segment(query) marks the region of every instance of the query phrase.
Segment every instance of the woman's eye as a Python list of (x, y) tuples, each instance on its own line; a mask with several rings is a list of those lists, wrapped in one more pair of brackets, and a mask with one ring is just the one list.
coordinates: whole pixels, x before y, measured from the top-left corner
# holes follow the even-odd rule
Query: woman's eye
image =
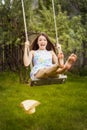
[(39, 41), (42, 41), (42, 39), (39, 39)]
[(46, 39), (41, 39), (44, 41), (46, 41)]
[(39, 39), (39, 41), (48, 41), (45, 39)]

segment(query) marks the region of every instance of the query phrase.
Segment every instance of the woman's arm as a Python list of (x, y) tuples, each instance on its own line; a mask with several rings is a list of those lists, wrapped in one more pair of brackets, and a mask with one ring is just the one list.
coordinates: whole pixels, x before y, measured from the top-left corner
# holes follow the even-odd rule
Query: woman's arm
[(58, 64), (58, 58), (54, 52), (55, 51), (51, 51), (52, 55), (52, 60), (54, 64)]
[(24, 53), (24, 57), (23, 58), (24, 64), (26, 67), (29, 66), (32, 61), (33, 54), (32, 51), (29, 50), (29, 43), (27, 41), (25, 44)]

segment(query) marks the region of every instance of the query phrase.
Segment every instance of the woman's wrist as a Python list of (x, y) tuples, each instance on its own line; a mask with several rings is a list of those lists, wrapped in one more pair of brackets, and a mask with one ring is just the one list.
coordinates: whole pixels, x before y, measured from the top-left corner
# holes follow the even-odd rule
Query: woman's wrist
[(28, 48), (29, 48), (29, 41), (26, 41), (25, 43), (25, 47)]
[(29, 45), (25, 44), (25, 48), (29, 48)]

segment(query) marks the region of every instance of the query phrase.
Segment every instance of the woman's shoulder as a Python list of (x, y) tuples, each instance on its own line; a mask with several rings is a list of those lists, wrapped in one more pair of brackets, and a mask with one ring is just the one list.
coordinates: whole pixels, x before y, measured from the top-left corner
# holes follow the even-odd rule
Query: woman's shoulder
[(55, 53), (53, 50), (50, 50), (51, 55), (52, 54), (56, 54)]
[(29, 55), (34, 56), (34, 52), (36, 51), (32, 50), (29, 52)]
[(35, 53), (35, 50), (31, 50), (30, 53), (33, 54)]
[(36, 52), (37, 54), (38, 50), (32, 50), (31, 49), (30, 54), (34, 56), (35, 54)]

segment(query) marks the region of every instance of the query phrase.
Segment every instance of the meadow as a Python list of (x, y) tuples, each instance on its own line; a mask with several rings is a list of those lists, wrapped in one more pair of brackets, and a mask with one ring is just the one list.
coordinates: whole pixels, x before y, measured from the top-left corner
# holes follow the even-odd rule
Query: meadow
[[(56, 84), (39, 86), (31, 87), (27, 84), (21, 84), (19, 81), (19, 77), (16, 73), (10, 72), (1, 72), (0, 75), (0, 130), (87, 130), (87, 77), (82, 77), (74, 75), (69, 75), (67, 81), (63, 84)], [(30, 115), (25, 113), (24, 109), (20, 107), (20, 103), (24, 100), (26, 100), (27, 99), (32, 99), (37, 100), (41, 103), (40, 105), (36, 107), (36, 111), (35, 113)]]

